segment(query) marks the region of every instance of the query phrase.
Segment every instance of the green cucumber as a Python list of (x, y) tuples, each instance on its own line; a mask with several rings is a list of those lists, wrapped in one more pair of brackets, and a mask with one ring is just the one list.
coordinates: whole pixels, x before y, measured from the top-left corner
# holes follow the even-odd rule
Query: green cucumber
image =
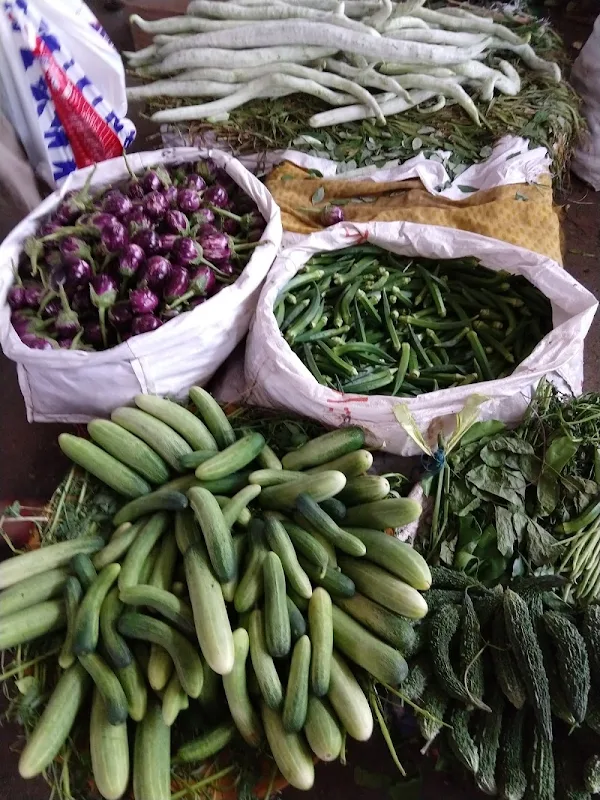
[(248, 530), (249, 548), (249, 554), (245, 570), (237, 586), (234, 597), (234, 607), (239, 614), (250, 610), (260, 597), (264, 589), (263, 574), (263, 563), (268, 551), (263, 539), (263, 521), (255, 517), (251, 522)]
[(203, 543), (199, 543), (188, 549), (184, 557), (185, 573), (192, 607), (197, 638), (205, 660), (213, 671), (221, 675), (229, 674), (234, 665), (234, 650), (232, 630), (221, 588), (211, 568), (207, 551)]
[(251, 472), (248, 478), (249, 483), (265, 488), (282, 484), (305, 477), (304, 473), (297, 471), (291, 471), (280, 469), (262, 469)]
[(146, 442), (110, 420), (96, 419), (88, 423), (87, 429), (93, 441), (109, 454), (141, 476), (152, 484), (162, 485), (169, 480), (169, 469), (165, 462)]
[(357, 527), (374, 528), (382, 530), (400, 528), (418, 520), (421, 513), (421, 507), (419, 503), (408, 498), (390, 498), (354, 506), (348, 509), (345, 522), (346, 526)]
[(219, 504), (211, 493), (204, 489), (196, 487), (188, 490), (188, 497), (195, 516), (202, 532), (212, 566), (218, 579), (223, 583), (227, 582), (234, 577), (236, 569), (235, 555), (230, 527), (225, 520)]
[(282, 522), (271, 514), (265, 514), (265, 534), (269, 545), (273, 552), (277, 554), (281, 560), (287, 581), (296, 592), (308, 600), (312, 594), (312, 586), (306, 573), (299, 564), (295, 549), (291, 539)]
[(413, 625), (405, 618), (389, 610), (360, 594), (356, 593), (353, 597), (335, 597), (334, 601), (336, 605), (381, 639), (394, 647), (405, 657), (411, 656), (415, 651), (417, 637)]
[(18, 768), (20, 776), (26, 780), (41, 774), (53, 761), (67, 740), (78, 713), (85, 700), (91, 685), (91, 680), (82, 665), (76, 662), (63, 673), (55, 687), (45, 708), (27, 740), (19, 759)]
[(72, 461), (82, 467), (118, 493), (134, 499), (152, 491), (150, 484), (134, 471), (112, 456), (86, 439), (66, 433), (61, 433), (58, 438), (59, 446), (63, 453)]
[(111, 420), (140, 438), (153, 448), (164, 460), (171, 467), (177, 472), (181, 472), (180, 459), (184, 454), (192, 452), (190, 445), (168, 425), (149, 414), (138, 409), (125, 407), (121, 407), (114, 410), (111, 414)]
[(163, 720), (167, 726), (172, 726), (176, 720), (179, 713), (189, 707), (189, 698), (181, 686), (177, 673), (175, 671), (172, 675), (162, 697), (162, 712)]
[(282, 719), (285, 730), (289, 732), (299, 732), (304, 726), (307, 714), (309, 686), (309, 675), (311, 663), (311, 641), (308, 636), (304, 635), (296, 643), (292, 652), (290, 668), (284, 702)]
[(288, 453), (282, 459), (283, 469), (301, 470), (317, 466), (362, 448), (365, 441), (364, 431), (356, 426), (349, 426), (325, 434), (309, 441), (298, 449)]
[(249, 627), (249, 634), (250, 652), (253, 669), (257, 679), (261, 695), (269, 708), (276, 709), (283, 704), (283, 688), (272, 657), (267, 649), (263, 611), (255, 610), (250, 614)]
[(181, 510), (187, 507), (188, 501), (186, 495), (178, 492), (165, 491), (160, 489), (156, 491), (128, 503), (119, 510), (113, 518), (113, 525), (118, 526), (126, 522), (132, 522), (138, 519), (139, 517), (163, 510), (174, 511)]
[(302, 790), (310, 790), (314, 783), (314, 767), (312, 758), (300, 734), (287, 732), (284, 727), (281, 715), (264, 702), (261, 709), (263, 722), (268, 743), (278, 769), (292, 787)]
[(176, 539), (172, 532), (169, 532), (167, 536), (163, 537), (162, 541), (160, 545), (159, 554), (153, 568), (149, 581), (150, 585), (163, 590), (170, 590), (172, 586), (178, 555), (178, 548)]
[(129, 606), (144, 606), (156, 611), (170, 622), (180, 631), (186, 635), (193, 635), (195, 631), (192, 609), (185, 601), (168, 591), (152, 585), (139, 585), (123, 589), (120, 593), (121, 602)]
[(348, 480), (346, 486), (339, 495), (339, 499), (348, 507), (359, 505), (363, 503), (375, 502), (386, 498), (390, 492), (390, 485), (388, 480), (384, 476), (368, 475), (363, 475)]
[(171, 729), (164, 722), (160, 705), (154, 701), (149, 707), (146, 715), (136, 728), (134, 749), (133, 790), (134, 800), (167, 800), (171, 794)]
[(79, 580), (73, 576), (69, 576), (65, 584), (63, 593), (65, 606), (67, 629), (61, 650), (58, 657), (59, 666), (63, 669), (69, 668), (75, 661), (75, 657), (73, 651), (73, 642), (77, 612), (83, 595), (83, 591)]
[(358, 741), (366, 741), (371, 737), (373, 730), (373, 719), (371, 710), (368, 700), (358, 682), (347, 664), (338, 653), (334, 651), (331, 666), (331, 675), (328, 698), (342, 726), (352, 738)]
[(263, 561), (263, 575), (265, 600), (264, 611), (265, 633), (268, 650), (273, 657), (281, 658), (289, 653), (291, 646), (291, 632), (286, 600), (286, 587), (285, 576), (280, 558), (275, 552), (268, 552)]
[(236, 728), (234, 724), (230, 722), (224, 722), (221, 725), (196, 739), (181, 746), (176, 754), (175, 761), (185, 763), (199, 761), (203, 761), (215, 755), (225, 748), (235, 736)]
[(320, 502), (321, 508), (339, 524), (343, 524), (347, 513), (347, 507), (339, 498), (335, 497)]
[(135, 657), (128, 666), (115, 670), (118, 679), (122, 686), (127, 700), (129, 713), (131, 719), (137, 722), (141, 721), (145, 716), (147, 705), (147, 689), (145, 676), (140, 665)]
[(123, 610), (123, 604), (119, 598), (119, 590), (115, 587), (108, 592), (101, 606), (99, 619), (102, 644), (112, 667), (118, 670), (129, 666), (132, 662), (133, 656), (129, 647), (122, 636), (117, 632), (116, 625), (119, 617)]
[(194, 450), (217, 450), (217, 443), (207, 428), (198, 417), (177, 403), (154, 395), (140, 394), (133, 399), (138, 408), (163, 422), (179, 434), (190, 446)]
[(23, 580), (0, 593), (0, 616), (4, 616), (21, 611), (35, 604), (60, 596), (63, 591), (68, 578), (68, 571), (64, 568), (56, 568)]
[(276, 470), (283, 470), (282, 463), (272, 448), (266, 443), (257, 457), (257, 461), (263, 469)]
[(120, 564), (110, 564), (102, 570), (85, 594), (78, 609), (75, 623), (73, 643), (73, 652), (77, 656), (94, 652), (98, 643), (101, 607), (110, 589), (117, 579), (121, 570)]
[(142, 518), (134, 524), (129, 523), (125, 523), (116, 529), (108, 543), (98, 552), (93, 556), (92, 561), (93, 566), (98, 570), (111, 563), (121, 561), (136, 538), (139, 533), (147, 522), (147, 518)]
[(230, 712), (234, 722), (244, 741), (252, 747), (258, 747), (262, 739), (262, 727), (259, 716), (252, 706), (248, 692), (246, 674), (246, 666), (249, 650), (249, 634), (244, 628), (239, 628), (233, 632), (234, 648), (234, 665), (232, 671), (227, 675), (223, 675), (223, 685)]
[(247, 535), (240, 534), (233, 537), (233, 541), (235, 558), (235, 573), (233, 578), (229, 581), (221, 585), (222, 594), (227, 603), (233, 603), (240, 576), (240, 568), (243, 558), (247, 542)]
[(308, 707), (304, 731), (311, 750), (319, 760), (327, 762), (336, 760), (340, 755), (343, 741), (340, 727), (330, 706), (325, 699), (312, 696), (308, 698)]
[(129, 781), (129, 747), (126, 721), (118, 725), (110, 724), (105, 701), (99, 691), (94, 689), (90, 725), (89, 743), (93, 778), (99, 793), (106, 800), (118, 800), (125, 794)]
[(306, 633), (306, 622), (300, 610), (288, 594), (286, 600), (290, 622), (291, 637), (293, 642), (297, 641), (302, 636)]
[(298, 511), (303, 518), (335, 547), (352, 556), (363, 556), (366, 552), (366, 548), (362, 541), (339, 527), (335, 521), (307, 494), (302, 493), (296, 497), (295, 504)]
[(215, 453), (215, 450), (196, 450), (190, 453), (182, 455), (179, 461), (182, 470), (194, 470), (204, 462), (214, 457)]
[(183, 557), (190, 547), (202, 541), (202, 536), (192, 510), (188, 509), (175, 513), (175, 539), (180, 553)]
[(78, 656), (79, 662), (89, 674), (102, 697), (106, 705), (106, 714), (108, 721), (111, 725), (120, 725), (126, 721), (128, 714), (128, 702), (122, 687), (117, 677), (101, 656), (96, 653), (86, 653)]
[(357, 590), (372, 600), (379, 603), (393, 612), (412, 619), (421, 619), (427, 614), (427, 605), (422, 595), (416, 590), (389, 572), (362, 559), (353, 559), (344, 557), (339, 559), (340, 568), (354, 583)]
[(78, 553), (93, 554), (104, 546), (104, 540), (100, 537), (82, 537), (77, 539), (47, 546), (5, 559), (0, 564), (0, 589), (5, 589), (17, 583), (26, 578), (30, 578), (51, 569), (65, 565)]
[(329, 560), (328, 551), (309, 532), (300, 526), (284, 518), (282, 522), (296, 550), (318, 569), (319, 574), (325, 574)]
[(327, 567), (323, 573), (305, 558), (300, 557), (299, 562), (308, 575), (312, 582), (320, 586), (332, 595), (344, 597), (352, 597), (355, 592), (355, 584), (349, 577), (342, 572), (333, 568)]
[(408, 676), (408, 667), (406, 661), (399, 652), (373, 635), (338, 607), (332, 607), (333, 637), (336, 648), (356, 664), (364, 669), (376, 679), (382, 683), (397, 687)]
[(265, 444), (265, 438), (259, 432), (251, 432), (226, 448), (209, 460), (205, 461), (196, 468), (195, 475), (200, 481), (215, 480), (223, 478), (248, 466), (258, 456)]
[(309, 629), (312, 647), (311, 669), (310, 674), (312, 691), (316, 696), (321, 697), (325, 696), (329, 690), (334, 637), (331, 597), (325, 589), (317, 587), (309, 601), (308, 612)]
[(154, 547), (161, 537), (167, 531), (170, 520), (169, 516), (165, 511), (154, 513), (140, 532), (127, 552), (118, 579), (119, 590), (139, 584), (142, 571), (149, 558)]
[(347, 531), (362, 541), (366, 548), (366, 559), (384, 568), (404, 581), (417, 590), (424, 591), (430, 588), (432, 580), (431, 572), (423, 556), (419, 553), (408, 543), (380, 531), (362, 528), (346, 527)]
[(217, 402), (208, 392), (200, 387), (195, 386), (190, 388), (189, 393), (190, 400), (194, 403), (209, 430), (216, 441), (219, 449), (223, 449), (234, 443), (236, 439), (235, 433), (226, 415)]
[(312, 476), (308, 475), (300, 479), (264, 489), (259, 497), (259, 505), (264, 509), (283, 510), (294, 508), (297, 497), (304, 492), (309, 495), (317, 502), (327, 499), (336, 495), (345, 487), (346, 479), (342, 472), (330, 471)]
[(202, 687), (203, 676), (202, 663), (196, 650), (188, 640), (173, 628), (161, 621), (146, 615), (133, 612), (126, 612), (119, 618), (118, 629), (125, 637), (148, 641), (163, 647), (169, 654), (173, 661), (182, 686), (188, 695), (194, 698), (199, 695)]
[(57, 599), (51, 599), (6, 616), (0, 617), (0, 650), (7, 650), (63, 628), (66, 623), (66, 610), (64, 601)]
[(98, 574), (97, 571), (88, 555), (84, 554), (78, 554), (71, 559), (70, 567), (78, 579), (84, 591), (87, 591), (92, 584), (97, 578)]
[(363, 475), (372, 467), (373, 461), (373, 455), (368, 450), (360, 449), (334, 459), (307, 470), (307, 474), (317, 474), (324, 471), (334, 470), (344, 473), (348, 479), (354, 478)]
[(250, 485), (243, 488), (228, 500), (227, 504), (222, 507), (223, 515), (230, 528), (237, 522), (241, 524), (240, 517), (243, 512), (248, 511), (247, 506), (261, 493), (261, 487)]

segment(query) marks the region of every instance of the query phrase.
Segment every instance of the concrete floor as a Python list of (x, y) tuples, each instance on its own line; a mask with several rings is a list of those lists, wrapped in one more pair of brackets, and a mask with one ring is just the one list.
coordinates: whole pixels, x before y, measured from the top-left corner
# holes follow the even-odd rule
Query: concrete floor
[[(48, 498), (65, 471), (67, 464), (56, 444), (57, 434), (68, 426), (27, 424), (14, 365), (0, 354), (0, 384), (1, 390), (0, 423), (0, 498), (6, 501)], [(574, 177), (569, 187), (558, 199), (563, 208), (565, 241), (565, 268), (595, 295), (600, 297), (600, 193), (596, 194)], [(367, 746), (350, 748), (348, 766), (319, 766), (317, 784), (310, 797), (335, 799), (349, 796), (356, 800), (379, 800), (388, 794), (384, 791), (361, 788), (354, 782), (354, 768), (359, 766), (366, 770), (393, 772), (393, 767), (381, 741), (377, 739)], [(42, 781), (24, 782), (17, 777), (16, 756), (9, 750), (17, 731), (9, 725), (0, 729), (0, 800), (12, 800), (17, 797), (27, 800), (45, 800), (49, 793)], [(556, 23), (569, 44), (585, 41), (597, 10), (596, 0), (581, 0), (578, 8), (568, 16), (560, 10), (555, 11)], [(421, 785), (413, 783), (412, 790), (400, 793), (407, 800), (436, 797), (442, 790), (444, 797), (466, 800), (480, 796), (454, 782), (450, 785), (440, 774), (428, 774)], [(600, 320), (596, 319), (586, 343), (585, 368), (587, 390), (600, 391)], [(129, 49), (131, 45), (125, 11), (105, 12), (99, 2), (89, 2), (119, 49)], [(147, 137), (153, 131), (141, 119), (137, 144), (137, 149), (150, 149), (155, 146)], [(0, 219), (0, 242), (18, 220)], [(286, 797), (306, 797), (305, 793), (288, 791)]]

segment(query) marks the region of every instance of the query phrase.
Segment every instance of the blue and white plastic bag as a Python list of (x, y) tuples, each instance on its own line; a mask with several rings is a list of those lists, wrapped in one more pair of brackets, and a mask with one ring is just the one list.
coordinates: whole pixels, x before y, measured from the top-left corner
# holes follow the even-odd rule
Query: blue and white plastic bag
[(95, 17), (81, 0), (3, 0), (0, 6), (0, 108), (11, 122), (22, 142), (34, 171), (53, 188), (57, 188), (74, 170), (118, 156), (134, 142), (135, 126), (125, 117), (127, 110), (124, 70), (119, 54)]

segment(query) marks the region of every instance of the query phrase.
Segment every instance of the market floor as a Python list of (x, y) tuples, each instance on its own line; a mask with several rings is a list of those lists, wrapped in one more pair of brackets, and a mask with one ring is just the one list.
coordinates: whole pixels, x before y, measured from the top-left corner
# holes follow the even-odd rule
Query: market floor
[[(68, 426), (33, 424), (27, 423), (14, 365), (0, 354), (0, 497), (2, 501), (41, 499), (48, 498), (66, 470), (67, 464), (56, 444), (57, 434)], [(311, 797), (332, 800), (349, 796), (356, 800), (373, 800), (396, 796), (408, 800), (431, 798), (442, 795), (449, 800), (470, 800), (478, 795), (454, 782), (451, 786), (443, 775), (429, 772), (425, 777), (396, 792), (383, 783), (372, 789), (374, 779), (382, 772), (394, 777), (394, 768), (382, 742), (378, 739), (366, 746), (350, 748), (347, 768), (340, 765), (319, 767), (316, 788), (310, 793)], [(595, 295), (600, 297), (600, 193), (594, 193), (575, 178), (561, 198), (565, 238), (565, 268)], [(0, 800), (47, 800), (48, 790), (41, 780), (25, 783), (18, 778), (15, 755), (11, 750), (18, 731), (10, 725), (0, 728)], [(125, 11), (107, 13), (101, 3), (92, 1), (88, 3), (95, 12), (119, 49), (129, 49), (131, 45)], [(585, 358), (585, 389), (600, 391), (600, 319), (596, 319), (587, 340)], [(579, 16), (566, 18), (558, 11), (555, 22), (569, 43), (586, 41), (593, 19), (591, 8), (587, 15), (586, 0), (582, 0), (586, 10)], [(157, 140), (148, 138), (153, 131), (144, 120), (139, 120), (138, 149), (152, 149), (159, 145)], [(0, 242), (18, 220), (0, 219)], [(305, 793), (287, 791), (286, 798), (306, 797)]]

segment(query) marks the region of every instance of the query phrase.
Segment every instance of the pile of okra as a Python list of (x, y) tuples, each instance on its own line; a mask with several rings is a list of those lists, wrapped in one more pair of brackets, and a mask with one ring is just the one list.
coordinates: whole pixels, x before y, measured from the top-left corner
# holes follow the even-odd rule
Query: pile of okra
[(313, 256), (280, 293), (273, 311), (285, 339), (320, 384), (345, 392), (409, 396), (508, 376), (552, 328), (551, 307), (546, 297), (523, 277), (482, 267), (474, 257), (442, 261), (403, 257), (369, 244)]

